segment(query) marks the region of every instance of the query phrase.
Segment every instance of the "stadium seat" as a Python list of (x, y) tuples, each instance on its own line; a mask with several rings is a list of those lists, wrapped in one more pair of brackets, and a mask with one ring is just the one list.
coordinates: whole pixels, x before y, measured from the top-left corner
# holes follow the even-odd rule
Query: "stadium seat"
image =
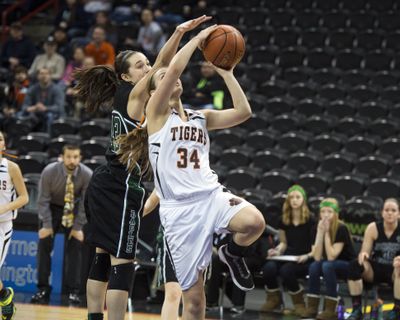
[(355, 86), (364, 84), (368, 83), (370, 79), (369, 78), (370, 74), (364, 70), (358, 69), (354, 69), (356, 70), (350, 70), (346, 71), (341, 74), (341, 80), (342, 84), (346, 85)]
[(311, 73), (312, 75), (312, 71), (310, 68), (302, 67), (295, 67), (291, 68), (282, 70), (282, 79), (289, 83), (307, 82), (309, 80)]
[(248, 67), (248, 72), (246, 73), (246, 77), (251, 80), (254, 81), (259, 85), (265, 82), (270, 80), (272, 74), (271, 70), (267, 65), (263, 64), (257, 64), (249, 66)]
[(236, 7), (227, 7), (218, 9), (217, 13), (217, 17), (216, 17), (219, 23), (229, 24), (234, 25), (238, 25), (243, 11)]
[(326, 36), (327, 31), (323, 29), (322, 31), (318, 28), (311, 28), (311, 29), (304, 31), (300, 36), (300, 42), (301, 46), (311, 49), (312, 49), (325, 46)]
[(251, 202), (251, 201), (256, 199), (265, 202), (271, 199), (272, 197), (272, 193), (268, 190), (261, 189), (255, 188), (246, 188), (242, 190), (242, 194), (245, 198), (247, 200)]
[(352, 174), (344, 174), (346, 175), (341, 175), (334, 178), (333, 182), (331, 184), (331, 192), (336, 193), (342, 194), (348, 199), (349, 199), (355, 196), (359, 196), (363, 194), (364, 187), (367, 179), (361, 176)]
[(330, 30), (340, 29), (346, 27), (347, 18), (345, 14), (343, 12), (337, 11), (336, 10), (330, 12), (323, 15), (321, 15), (321, 26), (324, 27), (328, 28)]
[[(265, 25), (267, 15), (266, 14), (265, 10), (258, 8), (251, 8), (250, 10), (246, 10), (241, 12), (241, 16), (242, 18), (241, 23), (249, 27), (261, 25), (261, 26)], [(221, 19), (221, 23), (225, 24), (227, 23), (225, 20)], [(238, 23), (230, 23), (234, 25)]]
[(306, 150), (309, 142), (313, 139), (311, 139), (311, 135), (310, 133), (302, 132), (298, 132), (292, 131), (284, 134), (278, 139), (277, 140), (277, 148), (285, 150), (291, 152), (295, 152), (301, 150)]
[(48, 159), (48, 154), (47, 152), (37, 151), (32, 151), (27, 154), (27, 155), (43, 164), (43, 166), (47, 165), (49, 158)]
[(285, 69), (290, 68), (297, 67), (303, 65), (304, 56), (304, 52), (298, 47), (290, 47), (286, 49), (281, 51), (278, 55), (277, 62), (278, 66)]
[(68, 121), (67, 119), (62, 118), (55, 120), (52, 124), (50, 130), (52, 137), (57, 137), (63, 134), (72, 134), (76, 133), (77, 129), (73, 122)]
[(341, 1), (339, 0), (315, 0), (314, 3), (315, 8), (327, 12), (340, 8)]
[(373, 101), (369, 101), (362, 104), (360, 108), (358, 109), (359, 115), (360, 115), (369, 119), (370, 120), (376, 120), (374, 119), (385, 117), (387, 114), (387, 107), (384, 103), (380, 102)]
[(348, 91), (348, 94), (351, 99), (357, 100), (362, 102), (369, 101), (370, 101), (377, 98), (378, 94), (377, 89), (370, 85), (366, 85), (362, 84), (363, 85), (359, 85), (352, 88)]
[(272, 0), (264, 2), (264, 6), (269, 9), (275, 11), (282, 8), (285, 8), (286, 4), (286, 0)]
[(389, 155), (396, 159), (400, 158), (400, 139), (396, 137), (389, 137), (384, 140), (378, 147), (381, 154)]
[(31, 173), (41, 173), (44, 166), (41, 162), (29, 155), (23, 155), (19, 157), (17, 161), (16, 161), (19, 166), (21, 170), (22, 174)]
[(393, 10), (394, 9), (394, 5), (396, 2), (397, 1), (389, 0), (368, 0), (369, 9), (372, 10), (380, 12), (384, 12)]
[(363, 10), (364, 11), (355, 12), (351, 13), (348, 17), (348, 21), (349, 25), (350, 28), (355, 29), (359, 32), (362, 32), (366, 30), (374, 29), (375, 27), (375, 15)]
[(276, 132), (271, 131), (271, 130), (264, 129), (262, 130), (257, 130), (249, 133), (249, 134), (246, 140), (246, 145), (257, 150), (262, 150), (264, 149), (273, 147), (275, 143)]
[(389, 102), (398, 103), (400, 100), (400, 90), (398, 86), (392, 86), (384, 89), (381, 93), (381, 99), (391, 101)]
[(379, 118), (381, 119), (376, 119), (373, 123), (368, 126), (368, 130), (371, 134), (380, 136), (382, 138), (387, 138), (395, 135), (398, 131), (398, 123), (395, 121), (391, 119), (385, 118)]
[(292, 23), (293, 18), (293, 14), (283, 9), (279, 9), (278, 11), (272, 12), (269, 13), (268, 24), (276, 29), (291, 25)]
[(300, 1), (296, 0), (289, 0), (287, 6), (296, 11), (301, 11), (306, 10), (312, 7), (313, 3), (313, 0), (304, 0)]
[(224, 148), (236, 146), (240, 146), (241, 144), (242, 139), (245, 138), (245, 130), (240, 128), (233, 128), (231, 129), (226, 129), (218, 131), (215, 133), (214, 142)]
[(328, 187), (328, 179), (327, 175), (320, 172), (309, 172), (300, 175), (297, 181), (297, 183), (303, 187), (306, 191), (308, 196), (312, 196), (317, 194), (320, 193), (325, 193)]
[(300, 31), (295, 28), (291, 28), (285, 27), (281, 29), (276, 31), (275, 31), (273, 36), (271, 40), (271, 43), (280, 48), (283, 48), (294, 47), (298, 45), (299, 36), (299, 32)]
[(307, 98), (300, 101), (299, 102), (296, 107), (296, 112), (303, 115), (307, 117), (309, 117), (313, 115), (321, 115), (324, 113), (325, 109), (324, 103), (322, 100), (316, 99)]
[(58, 137), (61, 138), (65, 140), (67, 144), (71, 144), (73, 145), (80, 146), (82, 139), (80, 135), (76, 134), (63, 134)]
[(367, 195), (374, 196), (378, 196), (382, 198), (382, 199), (386, 199), (390, 197), (394, 197), (396, 198), (400, 196), (400, 183), (397, 179), (389, 178), (383, 177), (385, 178), (376, 178), (372, 180), (369, 184), (367, 188)]
[(336, 134), (331, 133), (331, 134), (324, 133), (320, 135), (317, 135), (314, 139), (311, 144), (311, 150), (315, 151), (320, 152), (327, 155), (335, 152), (339, 152), (342, 146), (346, 141), (347, 140), (345, 136), (344, 135)]
[(316, 135), (321, 134), (324, 132), (330, 131), (336, 124), (338, 119), (334, 116), (326, 115), (314, 115), (310, 117), (304, 122), (303, 129), (304, 129), (311, 133)]
[(292, 110), (294, 101), (291, 99), (284, 97), (276, 97), (268, 99), (265, 109), (269, 112), (269, 113), (274, 114), (290, 113)]
[(305, 61), (305, 65), (307, 65), (307, 66), (315, 69), (330, 68), (332, 65), (333, 58), (334, 58), (332, 53), (325, 49), (319, 48), (317, 48), (307, 53)]
[(377, 27), (378, 27), (385, 30), (386, 31), (393, 32), (391, 31), (396, 30), (400, 29), (400, 21), (399, 21), (397, 12), (384, 12), (376, 16), (377, 23)]
[(352, 136), (363, 133), (366, 125), (364, 120), (359, 117), (350, 117), (350, 116), (344, 118), (340, 120), (338, 124), (335, 128), (336, 132), (345, 134), (348, 136)]
[(342, 4), (342, 8), (351, 12), (354, 11), (352, 12), (362, 11), (365, 7), (365, 0), (354, 0), (350, 1), (344, 1)]
[(350, 117), (354, 115), (356, 111), (356, 107), (354, 103), (350, 100), (335, 100), (326, 105), (326, 112), (328, 115), (335, 116), (339, 118), (341, 118)]
[(262, 46), (268, 46), (273, 33), (272, 33), (271, 29), (266, 27), (267, 26), (259, 26), (248, 29), (246, 33), (246, 45), (250, 46), (250, 47), (254, 48)]
[(103, 125), (92, 120), (90, 121), (85, 122), (79, 127), (79, 132), (82, 138), (82, 140), (86, 140), (90, 139), (94, 136), (98, 136), (105, 135), (107, 131), (106, 130), (103, 126)]
[(209, 154), (209, 160), (211, 164), (217, 163), (219, 160), (223, 150), (222, 147), (215, 143), (211, 139), (211, 144)]
[[(307, 8), (305, 9), (307, 10), (298, 11), (295, 16), (294, 21), (294, 25), (302, 29), (303, 30), (308, 30), (312, 28), (318, 28), (319, 25), (320, 15), (310, 10), (311, 6)], [(302, 1), (294, 1), (291, 3), (302, 3)]]
[(383, 51), (379, 50), (375, 50), (375, 51), (369, 53), (365, 55), (364, 61), (362, 63), (361, 67), (370, 70), (375, 71), (390, 70), (392, 67), (392, 57)]
[(15, 123), (10, 126), (9, 126), (7, 134), (8, 140), (7, 138), (7, 143), (12, 146), (15, 146), (20, 137), (29, 134), (32, 128), (29, 122), (22, 120), (17, 120)]
[(357, 154), (358, 156), (362, 156), (366, 155), (371, 154), (373, 153), (376, 147), (376, 141), (372, 137), (357, 135), (356, 136), (350, 137), (346, 144), (345, 145), (345, 149), (347, 152), (351, 152)]
[(238, 167), (245, 166), (249, 163), (250, 160), (249, 157), (252, 152), (249, 151), (242, 147), (232, 147), (234, 148), (230, 148), (223, 151), (220, 157), (220, 162), (226, 166), (230, 169), (233, 169)]
[(274, 194), (285, 191), (293, 184), (295, 173), (287, 169), (281, 170), (276, 169), (265, 173), (260, 179), (260, 183), (262, 188), (270, 191)]
[(222, 164), (212, 164), (211, 167), (212, 171), (213, 171), (218, 175), (219, 181), (219, 182), (224, 183), (225, 181), (226, 176), (228, 172), (229, 171), (227, 167)]
[(248, 62), (251, 64), (274, 64), (277, 56), (277, 52), (279, 49), (274, 46), (262, 46), (255, 49), (253, 49), (248, 55)]
[(394, 86), (398, 84), (398, 79), (392, 72), (385, 70), (373, 74), (372, 76), (371, 74), (371, 84), (383, 88), (391, 86)]
[(324, 172), (328, 172), (334, 175), (344, 174), (351, 173), (356, 158), (354, 154), (352, 154), (341, 152), (342, 153), (335, 152), (325, 157), (321, 163), (321, 170)]
[(285, 113), (277, 116), (270, 121), (270, 126), (275, 130), (282, 133), (285, 132), (296, 130), (298, 126), (300, 120), (303, 120), (300, 118), (296, 117), (292, 114)]
[(352, 48), (354, 43), (355, 35), (347, 29), (339, 29), (331, 34), (328, 38), (327, 40), (327, 44), (337, 50)]
[(337, 54), (335, 64), (336, 67), (343, 70), (359, 69), (362, 60), (362, 56), (354, 51), (349, 49), (345, 49)]
[(24, 174), (24, 178), (26, 186), (28, 192), (29, 200), (28, 204), (25, 205), (22, 210), (28, 212), (32, 213), (37, 214), (38, 210), (38, 193), (39, 195), (38, 184), (39, 180), (34, 180), (27, 177), (28, 174)]
[(91, 140), (84, 140), (80, 146), (83, 159), (90, 159), (94, 156), (99, 155), (104, 155), (106, 151), (107, 146), (100, 142), (93, 139), (89, 139)]
[(339, 76), (337, 72), (337, 69), (331, 68), (321, 68), (323, 69), (318, 69), (312, 74), (311, 75), (312, 80), (316, 83), (320, 84), (321, 85), (332, 83), (337, 83), (339, 79)]
[[(356, 36), (355, 47), (363, 49), (367, 51), (375, 50), (380, 51), (379, 49), (381, 49), (383, 44), (383, 39), (382, 34), (378, 33), (373, 30), (368, 30), (365, 32), (361, 33)], [(369, 65), (374, 61), (369, 61), (368, 64)], [(367, 67), (367, 69), (372, 69), (368, 67)], [(366, 30), (367, 29), (360, 29), (362, 30)]]
[(267, 115), (260, 112), (256, 113), (253, 113), (250, 119), (249, 119), (240, 125), (243, 128), (249, 132), (254, 132), (255, 130), (259, 130), (266, 129), (268, 126), (268, 117)]
[(282, 168), (286, 161), (287, 155), (287, 154), (284, 150), (272, 149), (266, 149), (256, 153), (253, 159), (252, 163), (254, 167), (262, 169), (264, 171), (269, 171), (269, 170)]
[(30, 135), (26, 135), (28, 136), (24, 136), (20, 137), (20, 138), (16, 144), (17, 149), (19, 154), (26, 154), (31, 151), (43, 151), (45, 147), (44, 143)]
[(57, 156), (61, 155), (63, 146), (69, 142), (66, 139), (59, 137), (55, 138), (52, 138), (48, 146), (47, 153), (48, 151), (49, 157), (50, 158), (55, 157), (59, 157)]
[(229, 187), (231, 187), (239, 191), (240, 191), (247, 188), (253, 188), (256, 186), (257, 182), (257, 174), (248, 169), (244, 169), (238, 168), (240, 169), (234, 169), (228, 172), (226, 176), (225, 183), (229, 189)]
[(391, 162), (391, 158), (383, 155), (369, 155), (360, 158), (355, 165), (356, 172), (365, 174), (372, 178), (381, 176), (386, 175), (390, 166)]
[(311, 83), (307, 83), (301, 82), (291, 85), (288, 89), (288, 91), (289, 95), (295, 99), (300, 100), (311, 97), (314, 97), (316, 93), (317, 88), (315, 84)]
[(287, 165), (286, 163), (287, 168), (294, 170), (299, 173), (303, 173), (316, 170), (316, 169), (319, 165), (322, 155), (315, 152), (306, 152), (300, 151), (295, 153), (291, 154), (287, 160)]
[(391, 167), (390, 176), (395, 178), (398, 179), (400, 178), (400, 159), (396, 159), (392, 165)]
[(343, 99), (346, 97), (347, 93), (346, 88), (338, 84), (337, 84), (329, 83), (331, 84), (326, 84), (321, 87), (318, 91), (318, 96), (321, 98), (326, 99), (331, 101)]
[[(400, 51), (400, 31), (397, 31), (385, 36), (385, 41), (384, 41), (386, 50), (387, 49), (390, 49), (398, 52), (399, 49)], [(391, 31), (393, 31), (392, 29)]]
[(87, 159), (83, 160), (83, 164), (84, 164), (94, 171), (97, 168), (101, 165), (105, 163), (105, 160), (103, 161), (100, 160), (94, 157), (90, 159)]
[[(346, 213), (341, 218), (347, 223), (352, 223), (356, 222), (360, 223), (365, 224), (376, 221), (378, 217), (378, 212), (380, 211), (382, 204), (382, 199), (375, 197), (357, 196), (350, 199), (346, 202), (341, 211)], [(363, 233), (358, 235), (363, 236)]]

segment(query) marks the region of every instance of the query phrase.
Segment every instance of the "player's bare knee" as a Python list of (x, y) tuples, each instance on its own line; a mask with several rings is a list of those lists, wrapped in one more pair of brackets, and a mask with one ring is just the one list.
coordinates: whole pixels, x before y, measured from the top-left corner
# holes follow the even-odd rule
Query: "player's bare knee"
[(198, 314), (202, 312), (204, 310), (205, 306), (205, 302), (203, 298), (198, 296), (191, 296), (191, 297), (185, 300), (185, 307), (188, 313), (189, 312), (191, 314)]
[(167, 290), (165, 293), (165, 299), (169, 302), (173, 303), (174, 302), (180, 301), (181, 297), (181, 292), (179, 290), (175, 290), (174, 289), (170, 290)]
[(249, 233), (254, 234), (260, 234), (264, 231), (265, 227), (265, 221), (260, 211), (254, 207), (249, 213), (247, 217), (247, 226)]

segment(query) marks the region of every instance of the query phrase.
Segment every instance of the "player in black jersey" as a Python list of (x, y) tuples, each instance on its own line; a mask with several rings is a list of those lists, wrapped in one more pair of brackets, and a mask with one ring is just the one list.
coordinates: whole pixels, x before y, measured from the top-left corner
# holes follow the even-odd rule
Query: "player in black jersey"
[[(394, 275), (394, 264), (397, 265), (395, 258), (400, 255), (400, 226), (399, 222), (400, 214), (400, 206), (398, 200), (394, 198), (389, 198), (385, 200), (382, 212), (383, 221), (375, 222), (370, 223), (365, 230), (362, 247), (357, 259), (352, 262), (349, 269), (348, 283), (351, 297), (352, 295), (353, 311), (348, 319), (354, 320), (363, 319), (361, 299), (362, 298), (363, 282), (378, 283), (387, 283), (392, 286)], [(387, 319), (400, 319), (400, 292), (396, 292), (397, 285), (394, 285), (394, 294), (395, 302), (393, 310), (389, 314)]]
[(135, 254), (141, 217), (144, 203), (145, 191), (141, 184), (141, 180), (144, 173), (138, 165), (134, 163), (134, 170), (130, 171), (120, 163), (117, 154), (118, 148), (117, 137), (141, 126), (144, 116), (144, 106), (149, 97), (147, 86), (154, 71), (169, 64), (176, 51), (184, 33), (193, 29), (211, 17), (202, 16), (179, 25), (169, 40), (161, 50), (152, 68), (147, 58), (142, 53), (128, 50), (119, 53), (115, 61), (115, 70), (108, 66), (96, 66), (79, 72), (76, 77), (78, 81), (77, 89), (79, 98), (84, 101), (88, 111), (92, 112), (105, 105), (113, 105), (110, 144), (106, 154), (107, 164), (99, 167), (95, 171), (86, 193), (85, 203), (88, 220), (88, 241), (96, 246), (96, 255), (91, 268), (87, 284), (88, 320), (94, 320), (103, 319), (104, 298), (107, 301), (108, 320), (120, 320), (124, 319), (126, 307), (134, 270), (133, 261)]

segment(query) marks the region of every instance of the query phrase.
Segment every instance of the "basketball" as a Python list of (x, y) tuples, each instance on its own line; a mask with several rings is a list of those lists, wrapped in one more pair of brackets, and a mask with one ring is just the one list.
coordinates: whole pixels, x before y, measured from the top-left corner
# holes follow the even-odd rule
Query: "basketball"
[(226, 70), (230, 69), (240, 62), (245, 52), (245, 42), (241, 33), (235, 28), (229, 25), (219, 25), (208, 37), (205, 42), (203, 50), (203, 54), (206, 60), (218, 67)]

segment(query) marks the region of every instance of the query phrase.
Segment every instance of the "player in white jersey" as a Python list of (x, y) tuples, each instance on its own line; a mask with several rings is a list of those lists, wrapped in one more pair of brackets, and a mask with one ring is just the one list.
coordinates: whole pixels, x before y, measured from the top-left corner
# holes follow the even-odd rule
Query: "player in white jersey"
[(178, 281), (183, 291), (184, 310), (182, 319), (205, 319), (205, 300), (203, 282), (203, 272), (210, 262), (212, 254), (212, 233), (233, 232), (233, 240), (226, 246), (222, 246), (219, 253), (222, 260), (228, 264), (233, 280), (237, 286), (244, 290), (250, 290), (255, 286), (243, 258), (246, 250), (262, 233), (265, 227), (265, 222), (261, 213), (251, 204), (228, 193), (218, 182), (217, 175), (209, 168), (209, 143), (208, 130), (227, 128), (241, 123), (251, 117), (251, 109), (244, 93), (231, 71), (216, 69), (225, 82), (232, 97), (234, 108), (221, 111), (211, 110), (196, 111), (184, 110), (180, 99), (182, 88), (179, 78), (194, 51), (216, 27), (214, 26), (203, 30), (178, 52), (167, 69), (161, 69), (155, 73), (150, 84), (151, 96), (146, 108), (149, 151), (149, 157), (153, 169), (157, 195), (160, 199), (160, 219), (165, 231), (166, 240)]
[[(10, 244), (12, 233), (12, 220), (16, 218), (17, 210), (27, 204), (29, 200), (28, 193), (19, 166), (15, 163), (3, 157), (4, 151), (6, 146), (5, 141), (4, 134), (0, 131), (0, 269), (3, 264)], [(2, 309), (2, 319), (7, 320), (12, 319), (15, 313), (15, 307), (13, 301), (14, 292), (11, 287), (5, 288), (1, 280), (0, 281), (0, 305)]]

